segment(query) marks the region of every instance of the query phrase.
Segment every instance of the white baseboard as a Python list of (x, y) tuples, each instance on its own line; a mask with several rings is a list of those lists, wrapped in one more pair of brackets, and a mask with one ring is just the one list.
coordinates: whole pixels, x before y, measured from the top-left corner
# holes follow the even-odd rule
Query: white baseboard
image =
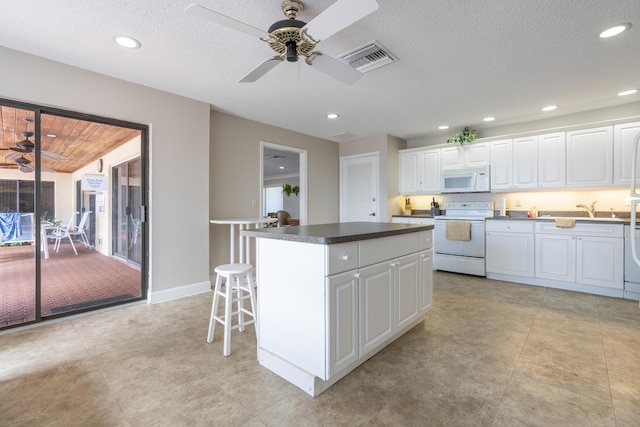
[(187, 285), (150, 293), (147, 298), (147, 304), (153, 304), (160, 303), (206, 292), (211, 291), (211, 280)]

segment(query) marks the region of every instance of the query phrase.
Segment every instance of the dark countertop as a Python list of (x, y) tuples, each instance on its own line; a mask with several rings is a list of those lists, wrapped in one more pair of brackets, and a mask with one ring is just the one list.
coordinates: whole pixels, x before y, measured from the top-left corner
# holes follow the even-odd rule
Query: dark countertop
[(417, 214), (407, 215), (400, 214), (396, 215), (392, 215), (392, 217), (397, 217), (416, 218), (434, 218), (432, 215), (428, 214)]
[(348, 223), (339, 223), (286, 227), (269, 228), (242, 230), (241, 235), (259, 238), (266, 238), (291, 241), (329, 245), (357, 241), (421, 231), (432, 230), (433, 225), (388, 223), (360, 222), (352, 222)]
[[(574, 217), (577, 222), (607, 223), (620, 224), (630, 224), (630, 218), (614, 218), (598, 217), (593, 219), (586, 217)], [(506, 220), (529, 221), (554, 221), (556, 217), (545, 217), (531, 218), (524, 216), (495, 216), (486, 218), (488, 220)]]

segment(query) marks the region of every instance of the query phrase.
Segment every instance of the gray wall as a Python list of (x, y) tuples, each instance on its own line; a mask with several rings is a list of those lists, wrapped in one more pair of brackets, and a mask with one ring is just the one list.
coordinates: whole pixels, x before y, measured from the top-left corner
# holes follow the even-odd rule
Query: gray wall
[[(211, 111), (210, 192), (210, 218), (256, 218), (260, 216), (259, 207), (252, 208), (252, 200), (259, 200), (261, 188), (260, 163), (260, 141), (301, 149), (308, 150), (307, 167), (307, 184), (308, 188), (307, 223), (312, 224), (339, 222), (339, 167), (338, 144), (333, 142), (219, 112)], [(228, 225), (211, 225), (211, 268), (229, 261), (229, 238)]]
[[(150, 279), (151, 295), (161, 292), (151, 300), (171, 299), (204, 287), (209, 281), (208, 261), (209, 241), (209, 105), (204, 103), (26, 54), (0, 46), (0, 97), (150, 125), (150, 223)], [(188, 156), (190, 161), (181, 161)]]

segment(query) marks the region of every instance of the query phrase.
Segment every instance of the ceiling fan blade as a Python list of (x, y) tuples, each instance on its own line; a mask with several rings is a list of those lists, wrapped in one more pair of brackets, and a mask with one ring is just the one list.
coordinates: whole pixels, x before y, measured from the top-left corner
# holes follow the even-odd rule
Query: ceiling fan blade
[(279, 56), (274, 56), (267, 59), (238, 81), (242, 83), (249, 82), (254, 82), (272, 69), (277, 65), (283, 61), (283, 57)]
[(311, 65), (320, 71), (350, 86), (364, 76), (361, 73), (350, 66), (341, 62), (338, 60), (318, 52), (313, 52), (318, 54), (318, 56), (314, 57), (311, 63)]
[(65, 156), (57, 153), (43, 150), (41, 153), (42, 158), (48, 159), (49, 160), (56, 161), (65, 160), (66, 158)]
[(186, 13), (211, 21), (215, 23), (258, 38), (270, 36), (267, 32), (259, 29), (247, 24), (196, 4), (190, 4), (185, 10)]
[(308, 23), (305, 27), (309, 36), (318, 41), (324, 40), (368, 15), (377, 10), (379, 6), (376, 0), (338, 0)]

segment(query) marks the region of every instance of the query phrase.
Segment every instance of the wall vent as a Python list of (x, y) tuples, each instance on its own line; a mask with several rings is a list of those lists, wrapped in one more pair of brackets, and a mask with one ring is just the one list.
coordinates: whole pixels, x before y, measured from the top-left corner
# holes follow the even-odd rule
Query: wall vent
[(398, 59), (378, 42), (376, 40), (359, 47), (339, 56), (338, 59), (354, 68), (362, 73), (365, 73), (372, 70), (393, 62)]

